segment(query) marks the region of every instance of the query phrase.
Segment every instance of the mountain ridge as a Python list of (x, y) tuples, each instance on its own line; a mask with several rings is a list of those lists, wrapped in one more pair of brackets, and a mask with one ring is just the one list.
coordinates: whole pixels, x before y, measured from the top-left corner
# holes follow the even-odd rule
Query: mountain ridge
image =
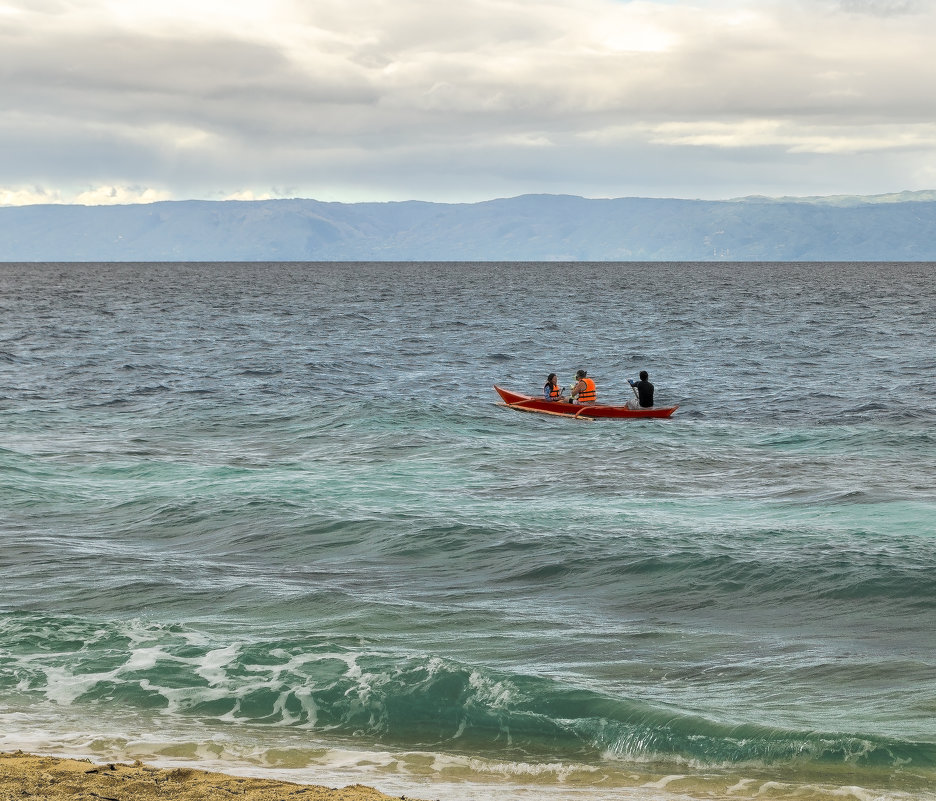
[(814, 198), (741, 198), (714, 201), (672, 198), (585, 198), (573, 195), (534, 194), (469, 203), (439, 203), (419, 200), (351, 203), (302, 199), (204, 201), (188, 200), (113, 206), (44, 205), (0, 207), (0, 261), (734, 261), (936, 261), (936, 190), (865, 196), (833, 196)]

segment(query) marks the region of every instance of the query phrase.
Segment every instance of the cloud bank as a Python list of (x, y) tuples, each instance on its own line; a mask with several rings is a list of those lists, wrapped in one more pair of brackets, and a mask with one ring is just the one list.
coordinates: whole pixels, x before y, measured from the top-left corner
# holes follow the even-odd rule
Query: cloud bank
[(467, 201), (531, 192), (569, 193), (597, 197), (637, 195), (721, 198), (749, 194), (874, 193), (936, 186), (936, 67), (929, 51), (936, 32), (936, 11), (912, 0), (720, 0), (689, 2), (597, 0), (465, 0), (450, 5), (418, 0), (295, 0), (160, 0), (0, 0), (0, 202), (128, 202), (175, 198), (308, 196), (328, 200), (421, 199)]

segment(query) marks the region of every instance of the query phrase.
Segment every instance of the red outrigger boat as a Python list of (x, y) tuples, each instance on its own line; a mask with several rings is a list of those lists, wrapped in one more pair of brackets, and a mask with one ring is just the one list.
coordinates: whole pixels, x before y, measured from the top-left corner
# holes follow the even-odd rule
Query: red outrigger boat
[(552, 402), (543, 399), (509, 391), (494, 384), (494, 388), (508, 408), (531, 412), (577, 418), (669, 418), (676, 410), (678, 406), (631, 409), (623, 405), (580, 405), (566, 402), (565, 400)]

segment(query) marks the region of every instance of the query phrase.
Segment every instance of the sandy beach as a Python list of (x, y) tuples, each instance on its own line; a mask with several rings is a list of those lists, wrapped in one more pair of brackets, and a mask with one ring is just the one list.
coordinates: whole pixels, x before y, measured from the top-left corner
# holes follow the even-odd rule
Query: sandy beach
[(0, 754), (0, 801), (20, 801), (25, 798), (62, 799), (96, 799), (100, 801), (212, 801), (234, 797), (248, 801), (281, 801), (294, 798), (306, 801), (390, 801), (394, 798), (367, 786), (353, 785), (342, 788), (330, 788), (248, 777), (237, 777), (185, 768), (160, 769), (137, 762), (132, 764), (118, 763), (96, 764), (88, 760), (68, 759), (14, 752)]

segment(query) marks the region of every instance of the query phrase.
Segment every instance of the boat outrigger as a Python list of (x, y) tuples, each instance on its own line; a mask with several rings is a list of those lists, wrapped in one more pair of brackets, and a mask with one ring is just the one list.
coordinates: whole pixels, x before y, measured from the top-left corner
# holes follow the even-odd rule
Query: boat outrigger
[(569, 403), (563, 400), (554, 402), (510, 391), (494, 385), (495, 390), (508, 408), (537, 413), (577, 418), (614, 418), (618, 419), (641, 418), (669, 418), (679, 406), (632, 409), (625, 405), (608, 405), (596, 404), (590, 405)]

